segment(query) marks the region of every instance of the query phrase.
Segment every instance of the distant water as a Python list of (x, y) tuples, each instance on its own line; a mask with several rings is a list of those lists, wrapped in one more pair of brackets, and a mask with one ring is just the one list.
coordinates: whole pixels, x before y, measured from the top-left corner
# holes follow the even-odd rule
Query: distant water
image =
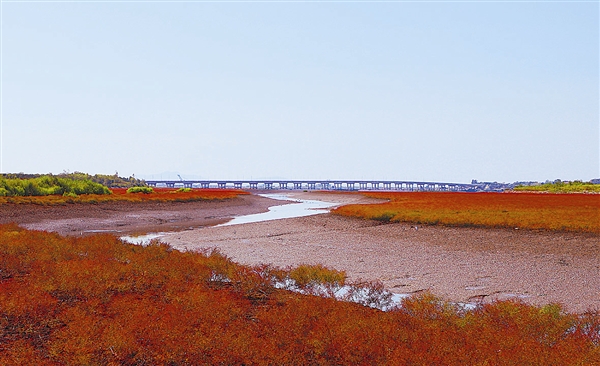
[(291, 198), (284, 194), (261, 194), (260, 196), (272, 199), (290, 201), (296, 202), (296, 203), (274, 206), (268, 208), (269, 212), (240, 216), (236, 217), (226, 223), (218, 225), (216, 226), (225, 226), (259, 222), (273, 220), (308, 216), (330, 212), (328, 209), (339, 204), (337, 203), (326, 202), (313, 200), (303, 200)]

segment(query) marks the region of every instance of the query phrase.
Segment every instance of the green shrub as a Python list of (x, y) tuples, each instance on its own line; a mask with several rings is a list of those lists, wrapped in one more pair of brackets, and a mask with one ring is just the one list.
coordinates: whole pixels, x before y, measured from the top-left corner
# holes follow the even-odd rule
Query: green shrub
[(190, 188), (180, 188), (176, 191), (175, 192), (179, 193), (186, 192), (190, 192), (193, 190)]
[(46, 175), (33, 178), (24, 179), (18, 178), (5, 178), (0, 176), (0, 196), (35, 196), (62, 195), (72, 193), (76, 195), (85, 194), (111, 194), (112, 192), (106, 187), (101, 184), (92, 181), (88, 179), (80, 179), (66, 178), (50, 175)]
[(521, 185), (514, 188), (515, 191), (536, 191), (541, 192), (564, 193), (575, 193), (596, 192), (600, 192), (600, 184), (596, 184), (589, 182), (583, 182), (578, 180), (570, 182), (563, 182), (558, 180), (552, 183), (548, 183), (532, 186), (523, 186)]
[(135, 186), (137, 187), (132, 187), (128, 189), (127, 188), (127, 193), (140, 193), (149, 194), (154, 192), (153, 188), (149, 187), (143, 187)]

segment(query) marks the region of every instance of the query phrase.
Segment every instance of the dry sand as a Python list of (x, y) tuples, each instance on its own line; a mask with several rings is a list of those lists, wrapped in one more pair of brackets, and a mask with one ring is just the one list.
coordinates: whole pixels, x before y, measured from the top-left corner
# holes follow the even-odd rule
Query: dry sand
[[(236, 262), (247, 264), (269, 263), (284, 267), (306, 263), (323, 265), (347, 272), (350, 279), (379, 280), (389, 289), (398, 293), (414, 293), (427, 290), (448, 300), (469, 303), (486, 302), (498, 299), (519, 299), (532, 304), (561, 303), (569, 312), (600, 310), (600, 245), (598, 235), (501, 229), (461, 228), (433, 226), (415, 226), (401, 223), (387, 224), (326, 214), (248, 224), (206, 228), (169, 234), (160, 239), (179, 249), (217, 248)], [(355, 202), (361, 196), (323, 193), (292, 193), (295, 198), (314, 199), (345, 204)]]

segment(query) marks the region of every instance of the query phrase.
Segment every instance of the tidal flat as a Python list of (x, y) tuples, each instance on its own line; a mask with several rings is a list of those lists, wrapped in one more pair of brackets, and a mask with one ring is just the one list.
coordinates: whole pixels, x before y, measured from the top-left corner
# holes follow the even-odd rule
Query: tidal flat
[[(236, 262), (243, 264), (266, 263), (284, 267), (306, 264), (321, 264), (347, 273), (351, 280), (381, 281), (387, 289), (399, 294), (430, 292), (451, 301), (466, 303), (486, 303), (496, 300), (515, 299), (536, 305), (559, 303), (569, 312), (600, 311), (600, 238), (597, 234), (514, 229), (452, 227), (403, 223), (388, 223), (326, 214), (218, 227), (235, 217), (266, 212), (271, 207), (289, 202), (247, 194), (234, 199), (212, 202), (128, 203), (84, 204), (51, 207), (30, 205), (0, 206), (1, 222), (15, 222), (28, 229), (51, 231), (64, 235), (79, 236), (102, 232), (120, 236), (161, 232), (160, 240), (180, 250), (199, 250), (205, 248), (216, 248)], [(329, 202), (337, 205), (382, 202), (356, 194), (317, 192), (284, 192), (292, 199)]]

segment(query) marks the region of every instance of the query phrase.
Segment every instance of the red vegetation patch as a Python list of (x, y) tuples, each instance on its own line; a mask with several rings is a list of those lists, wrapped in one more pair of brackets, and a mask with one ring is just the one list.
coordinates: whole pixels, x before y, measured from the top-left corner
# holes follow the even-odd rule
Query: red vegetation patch
[[(329, 298), (303, 295), (275, 288), (273, 280), (291, 276), (289, 271), (266, 266), (252, 267), (238, 265), (216, 252), (180, 252), (158, 242), (145, 247), (126, 244), (111, 236), (101, 235), (79, 238), (65, 238), (52, 233), (27, 231), (15, 225), (1, 225), (0, 233), (0, 365), (27, 364), (46, 365), (85, 364), (268, 365), (382, 365), (454, 365), (475, 364), (538, 365), (579, 365), (600, 363), (600, 317), (596, 314), (577, 315), (563, 313), (559, 306), (533, 307), (513, 302), (502, 302), (483, 306), (469, 313), (429, 295), (411, 298), (400, 308), (387, 312)], [(318, 266), (300, 270), (303, 281), (340, 281), (339, 273)]]
[(600, 233), (600, 195), (586, 194), (546, 194), (524, 193), (462, 193), (440, 192), (374, 192), (364, 194), (365, 196), (390, 200), (390, 202), (378, 204), (360, 204), (344, 206), (332, 211), (336, 214), (384, 221), (467, 226), (499, 227), (537, 229)]
[(185, 192), (170, 188), (155, 188), (153, 193), (146, 194), (140, 193), (127, 193), (127, 188), (114, 188), (111, 195), (101, 195), (89, 194), (72, 197), (58, 195), (38, 196), (26, 196), (0, 197), (0, 205), (9, 203), (18, 204), (59, 205), (74, 203), (91, 203), (93, 204), (105, 202), (182, 202), (212, 200), (221, 200), (234, 198), (240, 195), (249, 194), (244, 191), (232, 189), (193, 189)]

